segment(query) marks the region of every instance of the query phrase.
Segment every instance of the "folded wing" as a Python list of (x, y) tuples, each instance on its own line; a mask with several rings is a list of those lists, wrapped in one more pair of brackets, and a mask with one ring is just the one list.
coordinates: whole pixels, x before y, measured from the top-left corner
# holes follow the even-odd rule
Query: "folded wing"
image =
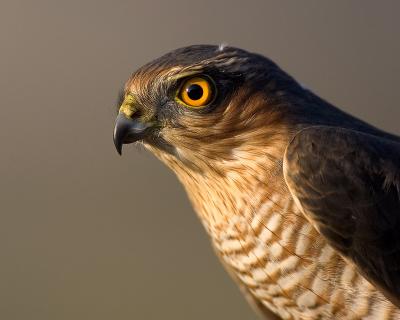
[(400, 180), (400, 143), (387, 139), (359, 132), (340, 128), (319, 126), (304, 129), (295, 136), (287, 148), (284, 163), (284, 173), (286, 182), (293, 196), (305, 215), (330, 244), (346, 258), (354, 263), (362, 274), (373, 283), (395, 304), (400, 307), (400, 200), (399, 196)]

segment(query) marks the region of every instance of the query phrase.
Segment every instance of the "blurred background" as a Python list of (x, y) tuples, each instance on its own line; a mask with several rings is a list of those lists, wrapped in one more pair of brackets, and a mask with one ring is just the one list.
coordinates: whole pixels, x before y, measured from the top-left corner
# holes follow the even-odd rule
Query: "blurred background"
[(2, 0), (0, 4), (0, 136), (1, 144), (0, 177), (0, 318), (10, 320), (85, 319), (256, 319), (254, 315), (214, 256), (208, 240), (180, 185), (171, 172), (148, 153), (127, 147), (123, 158), (117, 155), (111, 140), (118, 92), (130, 73), (143, 64), (176, 47), (201, 43), (227, 43), (269, 56), (302, 83), (337, 106), (384, 129), (399, 134), (400, 98), (399, 78), (400, 70), (400, 1), (394, 1), (187, 1), (174, 0), (164, 1), (42, 1)]

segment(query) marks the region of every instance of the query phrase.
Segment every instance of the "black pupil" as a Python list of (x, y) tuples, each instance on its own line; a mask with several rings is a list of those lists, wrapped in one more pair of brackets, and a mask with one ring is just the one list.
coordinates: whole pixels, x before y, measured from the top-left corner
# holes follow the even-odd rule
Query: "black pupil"
[(191, 84), (186, 90), (188, 97), (193, 100), (197, 100), (201, 98), (203, 95), (203, 90), (201, 86), (197, 84)]

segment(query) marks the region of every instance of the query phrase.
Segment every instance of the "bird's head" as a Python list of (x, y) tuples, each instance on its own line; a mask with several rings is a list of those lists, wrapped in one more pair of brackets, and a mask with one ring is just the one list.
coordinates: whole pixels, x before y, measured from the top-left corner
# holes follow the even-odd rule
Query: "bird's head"
[[(276, 144), (287, 127), (285, 119), (285, 109), (294, 98), (301, 87), (275, 64), (266, 58), (237, 48), (207, 45), (196, 45), (175, 50), (145, 65), (135, 72), (126, 83), (119, 107), (114, 133), (114, 143), (120, 154), (123, 145), (139, 141), (166, 162), (173, 162), (199, 169), (206, 167), (216, 168), (218, 163), (236, 160), (246, 154), (250, 155), (262, 147), (263, 152), (268, 152), (268, 147)], [(274, 157), (272, 153), (268, 156)]]

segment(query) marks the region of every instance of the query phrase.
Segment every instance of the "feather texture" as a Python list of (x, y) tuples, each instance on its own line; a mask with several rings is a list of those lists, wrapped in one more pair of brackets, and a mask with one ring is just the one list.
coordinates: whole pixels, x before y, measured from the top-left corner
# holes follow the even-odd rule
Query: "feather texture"
[[(399, 230), (399, 138), (375, 128), (343, 112), (304, 88), (269, 59), (237, 48), (201, 45), (178, 49), (147, 64), (134, 73), (125, 85), (125, 91), (134, 97), (137, 121), (154, 123), (153, 131), (141, 140), (145, 146), (172, 169), (182, 183), (221, 260), (252, 302), (265, 316), (271, 311), (282, 319), (400, 319), (399, 296)], [(174, 97), (181, 82), (188, 77), (204, 74), (215, 82), (217, 95), (211, 104), (197, 110), (186, 108), (178, 103)]]

